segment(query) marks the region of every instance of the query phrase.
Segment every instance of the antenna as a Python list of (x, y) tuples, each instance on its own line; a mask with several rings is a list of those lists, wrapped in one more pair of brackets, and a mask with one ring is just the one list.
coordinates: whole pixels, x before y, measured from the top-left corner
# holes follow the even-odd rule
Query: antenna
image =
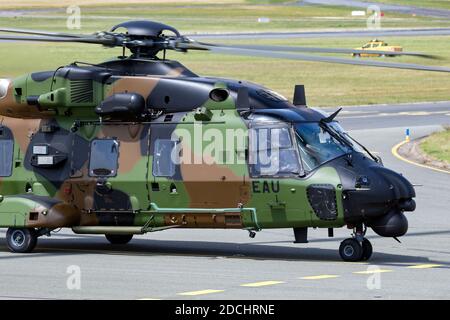
[(306, 98), (304, 85), (295, 85), (293, 101), (293, 104), (296, 106), (306, 106)]

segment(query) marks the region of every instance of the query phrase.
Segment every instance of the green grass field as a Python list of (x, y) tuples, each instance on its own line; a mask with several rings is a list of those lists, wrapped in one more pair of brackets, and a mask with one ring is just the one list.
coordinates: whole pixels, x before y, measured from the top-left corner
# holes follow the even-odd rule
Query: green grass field
[[(201, 32), (269, 31), (289, 31), (320, 28), (366, 28), (366, 17), (351, 17), (351, 8), (343, 7), (321, 6), (273, 5), (233, 2), (226, 5), (214, 2), (206, 5), (202, 2), (189, 4), (184, 3), (160, 2), (147, 4), (128, 2), (110, 4), (96, 1), (89, 5), (81, 5), (81, 23), (83, 32), (92, 32), (104, 29), (125, 20), (138, 19), (147, 19), (159, 21), (175, 26), (184, 33)], [(65, 29), (67, 16), (64, 6), (47, 9), (40, 7), (48, 2), (37, 1), (36, 5), (39, 9), (26, 7), (28, 11), (23, 11), (19, 14), (8, 17), (0, 17), (0, 25), (4, 27), (28, 28), (37, 27), (43, 30)], [(450, 21), (390, 13), (386, 13), (381, 22), (383, 28), (400, 27), (439, 27), (450, 26)], [(270, 23), (257, 23), (260, 17), (270, 18)], [(16, 5), (23, 4), (19, 1)], [(15, 1), (8, 4), (14, 5)], [(25, 9), (21, 5), (20, 10)]]
[[(199, 75), (234, 78), (256, 82), (271, 88), (291, 99), (294, 84), (305, 84), (309, 104), (315, 106), (330, 106), (427, 101), (450, 100), (450, 74), (340, 65), (271, 59), (216, 55), (200, 52), (185, 54), (169, 52), (168, 57), (180, 61)], [(82, 32), (87, 33), (97, 30), (104, 30), (121, 21), (145, 17), (171, 24), (183, 32), (228, 31), (288, 31), (321, 28), (365, 27), (365, 22), (350, 19), (348, 9), (321, 6), (303, 7), (256, 5), (249, 3), (236, 3), (225, 6), (218, 4), (203, 5), (197, 2), (189, 5), (176, 3), (159, 3), (151, 6), (139, 4), (116, 5), (87, 7), (83, 9)], [(13, 77), (33, 71), (50, 70), (77, 60), (96, 63), (120, 54), (120, 49), (105, 49), (95, 45), (18, 43), (2, 42), (0, 46), (0, 77)], [(427, 60), (415, 58), (374, 58), (382, 60), (450, 66), (450, 37), (435, 37), (384, 38), (391, 44), (403, 46), (406, 51), (419, 51), (440, 55), (442, 60)], [(65, 31), (65, 11), (45, 11), (39, 11), (38, 17), (0, 17), (0, 26), (7, 27)], [(332, 38), (328, 39), (297, 39), (248, 41), (252, 43), (354, 48), (360, 46), (369, 39)], [(416, 27), (421, 27), (433, 25), (446, 26), (441, 20), (397, 17), (391, 19)], [(270, 16), (274, 21), (267, 24), (257, 24), (256, 19), (261, 16)]]
[(426, 138), (421, 142), (420, 147), (422, 150), (430, 156), (438, 160), (443, 161), (450, 164), (450, 129), (448, 126), (445, 131), (435, 133)]

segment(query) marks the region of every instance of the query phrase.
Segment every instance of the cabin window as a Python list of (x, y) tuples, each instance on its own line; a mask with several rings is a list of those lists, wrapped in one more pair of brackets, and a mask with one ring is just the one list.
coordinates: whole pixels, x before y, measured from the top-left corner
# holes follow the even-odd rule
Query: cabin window
[(275, 128), (255, 128), (251, 130), (251, 136), (250, 157), (251, 171), (253, 176), (282, 176), (295, 174), (299, 174), (299, 163), (296, 150), (292, 142), (290, 131), (290, 129), (286, 127), (279, 127)]
[(118, 162), (119, 148), (119, 144), (117, 140), (113, 139), (94, 139), (91, 144), (90, 160), (89, 173), (90, 176), (99, 177), (111, 177), (117, 175)]
[(12, 172), (13, 154), (13, 152), (14, 144), (12, 140), (0, 140), (0, 177), (7, 177), (11, 176)]
[(175, 173), (175, 162), (172, 158), (172, 152), (176, 146), (176, 142), (168, 139), (156, 139), (154, 146), (153, 162), (153, 166), (152, 173), (153, 171), (153, 176), (158, 177), (172, 177)]

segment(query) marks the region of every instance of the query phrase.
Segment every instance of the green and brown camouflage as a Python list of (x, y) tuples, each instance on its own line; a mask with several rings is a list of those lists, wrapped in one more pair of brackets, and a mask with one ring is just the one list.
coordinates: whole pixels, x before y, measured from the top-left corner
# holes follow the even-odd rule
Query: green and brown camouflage
[[(11, 176), (1, 178), (0, 191), (4, 198), (0, 205), (0, 226), (7, 227), (55, 228), (81, 226), (143, 226), (147, 224), (152, 227), (170, 226), (200, 228), (239, 228), (252, 229), (314, 226), (335, 227), (344, 225), (342, 205), (337, 206), (337, 217), (331, 222), (321, 223), (306, 200), (306, 188), (312, 184), (332, 183), (337, 189), (340, 181), (336, 171), (331, 168), (322, 168), (309, 180), (291, 179), (263, 179), (251, 177), (245, 158), (245, 146), (240, 150), (216, 150), (217, 153), (229, 152), (238, 154), (245, 160), (239, 164), (209, 164), (194, 159), (202, 156), (209, 141), (203, 141), (200, 150), (193, 151), (194, 141), (183, 141), (182, 149), (193, 161), (179, 165), (173, 177), (153, 177), (153, 151), (155, 140), (163, 138), (170, 139), (172, 134), (184, 130), (194, 135), (194, 127), (199, 126), (207, 131), (212, 129), (220, 131), (227, 145), (225, 130), (238, 130), (244, 137), (248, 137), (248, 128), (238, 111), (231, 95), (224, 101), (216, 102), (208, 98), (191, 111), (166, 113), (149, 122), (122, 123), (115, 121), (100, 122), (93, 109), (105, 99), (117, 93), (133, 92), (152, 100), (152, 93), (161, 81), (165, 87), (178, 80), (182, 72), (161, 76), (112, 76), (107, 79), (71, 79), (67, 75), (84, 69), (73, 66), (54, 71), (30, 74), (11, 81), (6, 96), (0, 100), (0, 113), (2, 117), (2, 138), (14, 140), (13, 167)], [(117, 174), (101, 181), (108, 190), (104, 195), (98, 191), (99, 178), (89, 175), (89, 146), (95, 139), (115, 139), (119, 144)], [(53, 148), (67, 158), (53, 167), (40, 167), (31, 163), (33, 147), (42, 145)], [(223, 79), (213, 79), (201, 84), (209, 89), (222, 88), (229, 90)], [(208, 120), (196, 120), (202, 108), (211, 114)], [(159, 212), (150, 205), (160, 208), (174, 208), (173, 212)], [(195, 212), (195, 208), (220, 210)], [(82, 126), (74, 130), (81, 121)]]
[[(10, 82), (6, 96), (0, 100), (0, 112), (2, 116), (2, 139), (14, 141), (13, 155), (3, 155), (12, 158), (12, 174), (1, 178), (0, 190), (4, 200), (0, 203), (0, 224), (4, 227), (18, 227), (51, 228), (82, 226), (136, 226), (157, 227), (172, 226), (192, 228), (239, 228), (259, 230), (265, 228), (320, 227), (328, 228), (345, 226), (341, 178), (333, 166), (322, 166), (304, 178), (299, 178), (297, 173), (283, 177), (256, 177), (251, 175), (245, 156), (249, 146), (227, 148), (227, 131), (240, 132), (246, 137), (252, 121), (246, 120), (236, 105), (238, 87), (245, 87), (261, 99), (251, 102), (256, 105), (266, 103), (259, 111), (271, 108), (275, 103), (299, 113), (308, 113), (310, 118), (321, 119), (323, 115), (305, 107), (295, 107), (265, 88), (252, 84), (221, 79), (203, 78), (182, 73), (153, 76), (129, 76), (113, 75), (101, 69), (68, 66), (55, 71), (30, 74)], [(238, 163), (208, 164), (202, 158), (211, 140), (205, 138), (199, 149), (195, 141), (183, 140), (181, 149), (192, 161), (177, 165), (172, 176), (153, 176), (155, 140), (168, 140), (179, 131), (191, 133), (192, 140), (197, 128), (206, 132), (216, 130), (224, 138), (222, 150), (215, 150), (217, 155), (227, 153), (235, 154), (245, 160)], [(151, 120), (134, 121), (101, 120), (94, 110), (103, 100), (119, 93), (135, 93), (146, 98), (148, 107), (156, 114)], [(117, 173), (106, 177), (90, 174), (89, 167), (90, 146), (99, 139), (112, 139), (118, 142)], [(315, 212), (308, 198), (307, 188), (316, 185), (331, 185), (335, 193), (335, 216), (331, 219), (321, 219)], [(37, 158), (49, 156), (33, 154), (33, 147), (41, 146), (54, 150), (54, 162), (58, 154), (63, 160), (50, 165), (33, 163)], [(212, 101), (209, 92), (221, 88), (228, 95), (224, 101)], [(191, 209), (218, 209), (197, 212)], [(160, 212), (154, 208), (173, 208)], [(178, 91), (182, 86), (184, 91), (181, 96)], [(289, 123), (280, 120), (285, 126), (290, 127)], [(148, 62), (156, 65), (164, 62)]]
[[(120, 236), (107, 239), (114, 243), (130, 241), (131, 235), (173, 228), (228, 228), (248, 230), (253, 237), (254, 232), (270, 228), (293, 228), (296, 242), (306, 242), (308, 227), (331, 228), (346, 226), (354, 230), (354, 239), (347, 239), (341, 244), (340, 253), (344, 260), (354, 261), (371, 257), (370, 243), (364, 237), (366, 226), (370, 227), (380, 236), (397, 237), (406, 233), (408, 224), (403, 212), (415, 210), (414, 188), (403, 176), (384, 167), (380, 161), (346, 133), (334, 119), (339, 112), (329, 115), (307, 106), (303, 86), (296, 86), (293, 102), (266, 88), (250, 82), (198, 76), (178, 62), (155, 57), (161, 48), (152, 49), (155, 42), (138, 42), (147, 52), (144, 60), (139, 58), (139, 50), (132, 46), (133, 57), (121, 57), (96, 65), (75, 63), (52, 71), (36, 72), (12, 80), (0, 79), (0, 227), (9, 228), (7, 239), (11, 250), (21, 252), (30, 251), (36, 242), (31, 240), (25, 246), (23, 239), (47, 234), (56, 228), (70, 228), (77, 233), (93, 233)], [(144, 29), (155, 33), (159, 40), (161, 25), (147, 22)], [(182, 43), (193, 44), (182, 37)]]

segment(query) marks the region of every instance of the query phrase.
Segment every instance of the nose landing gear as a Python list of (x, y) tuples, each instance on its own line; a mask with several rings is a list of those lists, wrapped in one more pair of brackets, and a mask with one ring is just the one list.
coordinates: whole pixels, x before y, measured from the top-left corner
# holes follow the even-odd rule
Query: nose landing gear
[(341, 242), (339, 249), (339, 251), (341, 258), (345, 261), (353, 262), (360, 261), (362, 257), (363, 253), (362, 247), (360, 243), (354, 238), (348, 238)]
[(345, 261), (351, 262), (362, 261), (367, 261), (372, 256), (373, 250), (372, 246), (369, 240), (364, 237), (366, 231), (366, 227), (363, 231), (362, 225), (356, 228), (352, 238), (348, 238), (341, 242), (339, 249), (340, 257)]
[(362, 261), (366, 261), (369, 260), (373, 252), (373, 248), (371, 243), (368, 239), (364, 238), (361, 244), (362, 246), (363, 253), (361, 259)]

